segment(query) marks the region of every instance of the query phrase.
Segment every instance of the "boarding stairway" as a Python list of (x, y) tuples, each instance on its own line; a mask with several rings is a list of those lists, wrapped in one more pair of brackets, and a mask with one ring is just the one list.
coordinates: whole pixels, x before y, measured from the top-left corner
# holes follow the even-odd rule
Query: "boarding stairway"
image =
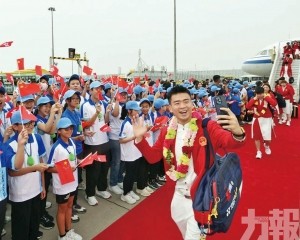
[[(283, 54), (283, 50), (280, 46), (280, 44), (279, 44), (276, 50), (276, 55), (271, 73), (269, 78), (269, 82), (273, 90), (275, 86), (275, 81), (279, 79), (280, 77), (280, 73), (282, 65), (283, 59), (282, 61)], [(300, 90), (300, 59), (294, 59), (292, 65), (292, 73), (294, 78), (294, 82), (292, 85), (295, 91), (294, 100), (294, 101), (298, 103), (299, 102)], [(289, 80), (287, 79), (286, 79), (287, 81)]]

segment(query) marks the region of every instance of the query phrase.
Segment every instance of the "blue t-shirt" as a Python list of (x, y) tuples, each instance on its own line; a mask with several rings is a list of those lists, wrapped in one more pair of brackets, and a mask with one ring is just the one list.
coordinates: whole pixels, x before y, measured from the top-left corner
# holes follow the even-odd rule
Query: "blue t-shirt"
[(231, 111), (236, 115), (240, 115), (241, 113), (241, 107), (238, 105), (241, 104), (241, 100), (239, 96), (237, 95), (231, 95), (231, 101), (233, 101), (231, 105), (230, 106)]

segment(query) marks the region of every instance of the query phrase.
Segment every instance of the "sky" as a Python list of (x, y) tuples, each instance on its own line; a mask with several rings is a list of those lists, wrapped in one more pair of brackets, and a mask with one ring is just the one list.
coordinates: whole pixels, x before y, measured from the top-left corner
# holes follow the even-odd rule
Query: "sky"
[[(17, 69), (16, 59), (24, 57), (25, 61), (25, 68), (32, 68), (36, 65), (40, 65), (49, 70), (49, 58), (51, 54), (51, 12), (47, 9), (54, 6), (56, 10), (53, 14), (54, 28), (54, 49), (56, 57), (68, 57), (68, 48), (75, 48), (77, 53), (82, 55), (86, 52), (90, 67), (98, 74), (118, 73), (120, 68), (122, 73), (127, 73), (132, 69), (136, 69), (138, 61), (138, 52), (141, 48), (142, 58), (149, 67), (154, 66), (154, 70), (160, 70), (162, 65), (169, 71), (173, 71), (174, 47), (173, 6), (174, 0), (36, 0), (1, 0), (0, 29), (0, 44), (7, 41), (15, 41), (10, 48), (0, 48), (0, 72), (13, 71)], [(176, 0), (177, 10), (177, 71), (210, 70), (241, 68), (242, 61), (253, 56), (266, 46), (290, 38), (300, 37), (299, 29), (300, 23), (299, 10), (299, 0)], [(68, 61), (57, 60), (60, 73), (67, 76), (72, 74), (72, 63)], [(78, 72), (77, 63), (73, 63), (73, 73)]]

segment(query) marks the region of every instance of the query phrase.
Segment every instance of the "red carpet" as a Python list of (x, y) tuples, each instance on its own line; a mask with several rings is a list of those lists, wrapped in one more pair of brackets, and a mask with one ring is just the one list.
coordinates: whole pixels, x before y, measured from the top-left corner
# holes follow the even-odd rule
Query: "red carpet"
[[(300, 209), (300, 189), (299, 185), (300, 181), (300, 120), (293, 120), (291, 127), (277, 125), (275, 129), (277, 137), (273, 139), (271, 146), (272, 152), (272, 156), (266, 156), (263, 151), (263, 158), (260, 160), (255, 159), (256, 150), (250, 135), (250, 125), (245, 127), (248, 134), (246, 145), (237, 151), (242, 161), (244, 183), (243, 188), (242, 197), (232, 225), (226, 234), (217, 234), (206, 239), (215, 240), (236, 240), (241, 239), (248, 226), (242, 223), (242, 217), (248, 216), (248, 209), (255, 209), (255, 215), (271, 217), (270, 211), (274, 209)], [(93, 239), (99, 240), (113, 240), (117, 239), (128, 240), (170, 240), (168, 239), (178, 240), (182, 239), (180, 234), (170, 216), (170, 204), (172, 196), (174, 190), (170, 183), (157, 191), (102, 232)], [(255, 230), (251, 236), (242, 240), (253, 239), (257, 240), (262, 232), (261, 225), (256, 225)], [(281, 236), (277, 238), (272, 236), (273, 227), (270, 225), (268, 230), (269, 238), (264, 239), (294, 239)], [(282, 225), (282, 228), (279, 222), (278, 231), (283, 233), (288, 225)]]

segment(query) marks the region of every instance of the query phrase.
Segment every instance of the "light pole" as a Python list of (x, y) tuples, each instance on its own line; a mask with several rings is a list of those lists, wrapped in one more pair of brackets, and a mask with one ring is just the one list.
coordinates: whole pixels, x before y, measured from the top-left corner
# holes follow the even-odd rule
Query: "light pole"
[(51, 21), (52, 25), (51, 23), (52, 27), (52, 60), (51, 64), (54, 65), (54, 38), (53, 23), (53, 12), (56, 11), (54, 7), (49, 7), (48, 10), (51, 11)]
[(176, 40), (176, 0), (174, 0), (174, 81), (176, 81), (177, 75), (177, 55)]

